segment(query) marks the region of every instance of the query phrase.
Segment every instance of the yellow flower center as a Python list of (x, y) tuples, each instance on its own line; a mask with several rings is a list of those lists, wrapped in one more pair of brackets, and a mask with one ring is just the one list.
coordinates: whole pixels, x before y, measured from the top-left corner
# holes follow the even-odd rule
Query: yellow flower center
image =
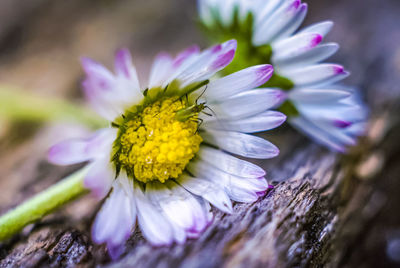
[(187, 102), (177, 98), (170, 97), (161, 99), (147, 106), (140, 112), (128, 118), (127, 115), (123, 124), (120, 128), (119, 137), (113, 145), (119, 148), (113, 159), (117, 166), (117, 169), (121, 168), (125, 170), (127, 174), (144, 183), (155, 180), (158, 180), (163, 183), (170, 178), (177, 178), (183, 171), (188, 163), (195, 155), (198, 151), (202, 139), (198, 132), (198, 113), (194, 113), (192, 117), (185, 120), (177, 120), (177, 113), (188, 107)]

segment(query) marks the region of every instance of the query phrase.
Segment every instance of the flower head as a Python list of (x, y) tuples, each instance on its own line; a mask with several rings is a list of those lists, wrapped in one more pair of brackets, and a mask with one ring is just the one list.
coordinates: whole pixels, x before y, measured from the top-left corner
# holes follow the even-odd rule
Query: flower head
[(123, 48), (115, 56), (115, 75), (93, 60), (83, 59), (83, 66), (87, 76), (82, 85), (88, 100), (101, 115), (110, 121), (110, 127), (98, 131), (88, 138), (68, 140), (50, 148), (49, 157), (51, 162), (64, 165), (88, 161), (89, 170), (83, 183), (99, 198), (108, 197), (93, 224), (92, 235), (95, 242), (106, 243), (112, 257), (117, 257), (122, 253), (124, 243), (129, 237), (137, 221), (144, 237), (154, 245), (168, 245), (174, 242), (183, 243), (187, 238), (198, 237), (211, 221), (210, 204), (227, 213), (232, 212), (231, 200), (242, 202), (253, 202), (268, 189), (264, 171), (260, 167), (234, 156), (264, 159), (276, 156), (279, 152), (273, 144), (261, 138), (247, 134), (274, 128), (283, 123), (286, 117), (282, 113), (268, 110), (283, 100), (280, 91), (269, 89), (251, 90), (265, 83), (274, 72), (270, 65), (253, 66), (224, 77), (213, 79), (214, 74), (229, 64), (235, 55), (236, 42), (232, 40), (200, 52), (197, 46), (189, 48), (174, 58), (164, 53), (157, 56), (152, 67), (148, 87), (141, 88), (129, 52)]
[(273, 77), (263, 86), (279, 88), (288, 92), (288, 98), (279, 109), (289, 116), (289, 122), (295, 127), (322, 144), (334, 150), (345, 151), (349, 145), (354, 145), (358, 136), (363, 134), (367, 113), (365, 105), (361, 102), (356, 91), (334, 84), (350, 75), (341, 65), (321, 62), (335, 53), (339, 47), (336, 43), (320, 43), (333, 26), (332, 22), (328, 21), (317, 23), (298, 31), (307, 13), (307, 5), (299, 0), (198, 0), (200, 17), (203, 27), (212, 38), (221, 41), (227, 38), (238, 38), (238, 56), (226, 71), (231, 72), (249, 65), (271, 63), (275, 70)]

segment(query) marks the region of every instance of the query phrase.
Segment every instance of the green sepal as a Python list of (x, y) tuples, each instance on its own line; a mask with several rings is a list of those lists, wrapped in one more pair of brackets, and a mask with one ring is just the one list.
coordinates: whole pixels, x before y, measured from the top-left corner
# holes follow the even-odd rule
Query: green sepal
[(278, 75), (275, 71), (273, 75), (264, 85), (260, 86), (262, 87), (279, 88), (285, 90), (289, 90), (293, 88), (294, 87), (294, 83), (289, 79), (285, 77)]
[(278, 110), (286, 115), (286, 116), (291, 117), (299, 116), (300, 113), (299, 112), (295, 106), (291, 101), (287, 100), (280, 106)]

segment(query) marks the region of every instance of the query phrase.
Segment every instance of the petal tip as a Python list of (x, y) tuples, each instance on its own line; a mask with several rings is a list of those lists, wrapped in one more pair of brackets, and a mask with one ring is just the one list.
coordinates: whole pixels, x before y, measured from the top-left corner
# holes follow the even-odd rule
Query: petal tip
[(264, 65), (259, 66), (256, 71), (257, 75), (258, 76), (260, 81), (258, 86), (259, 86), (265, 83), (270, 79), (274, 72), (274, 69), (272, 65), (266, 64)]
[(346, 128), (352, 125), (352, 122), (348, 121), (340, 120), (334, 120), (333, 125), (339, 128)]
[(313, 37), (310, 44), (311, 48), (315, 47), (322, 42), (323, 38), (323, 36), (319, 34), (316, 34), (314, 38)]
[(301, 0), (294, 0), (296, 1), (292, 1), (294, 2), (290, 5), (289, 6), (287, 9), (288, 12), (297, 11), (297, 10), (301, 4)]
[(100, 64), (96, 61), (88, 57), (84, 56), (82, 57), (80, 57), (80, 61), (84, 71), (88, 74), (90, 73), (90, 69), (95, 65), (96, 65)]
[(214, 70), (215, 69), (219, 69), (224, 67), (228, 65), (233, 59), (235, 54), (235, 50), (233, 48), (226, 53), (219, 56), (215, 61), (213, 65)]

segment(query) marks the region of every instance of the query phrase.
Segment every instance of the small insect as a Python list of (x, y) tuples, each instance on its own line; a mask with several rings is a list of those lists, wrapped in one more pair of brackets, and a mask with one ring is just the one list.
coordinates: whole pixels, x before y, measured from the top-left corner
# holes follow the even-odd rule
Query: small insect
[[(210, 107), (207, 106), (205, 102), (198, 103), (198, 101), (202, 96), (207, 89), (208, 86), (206, 86), (202, 93), (199, 95), (195, 101), (195, 104), (188, 106), (177, 111), (175, 117), (178, 121), (184, 122), (188, 120), (195, 120), (200, 125), (203, 121), (203, 119), (199, 118), (193, 118), (196, 116), (201, 112), (209, 116), (212, 116), (212, 114), (208, 113), (203, 110), (208, 109), (212, 111)], [(186, 104), (188, 104), (188, 98), (187, 94), (185, 95), (186, 99)]]

